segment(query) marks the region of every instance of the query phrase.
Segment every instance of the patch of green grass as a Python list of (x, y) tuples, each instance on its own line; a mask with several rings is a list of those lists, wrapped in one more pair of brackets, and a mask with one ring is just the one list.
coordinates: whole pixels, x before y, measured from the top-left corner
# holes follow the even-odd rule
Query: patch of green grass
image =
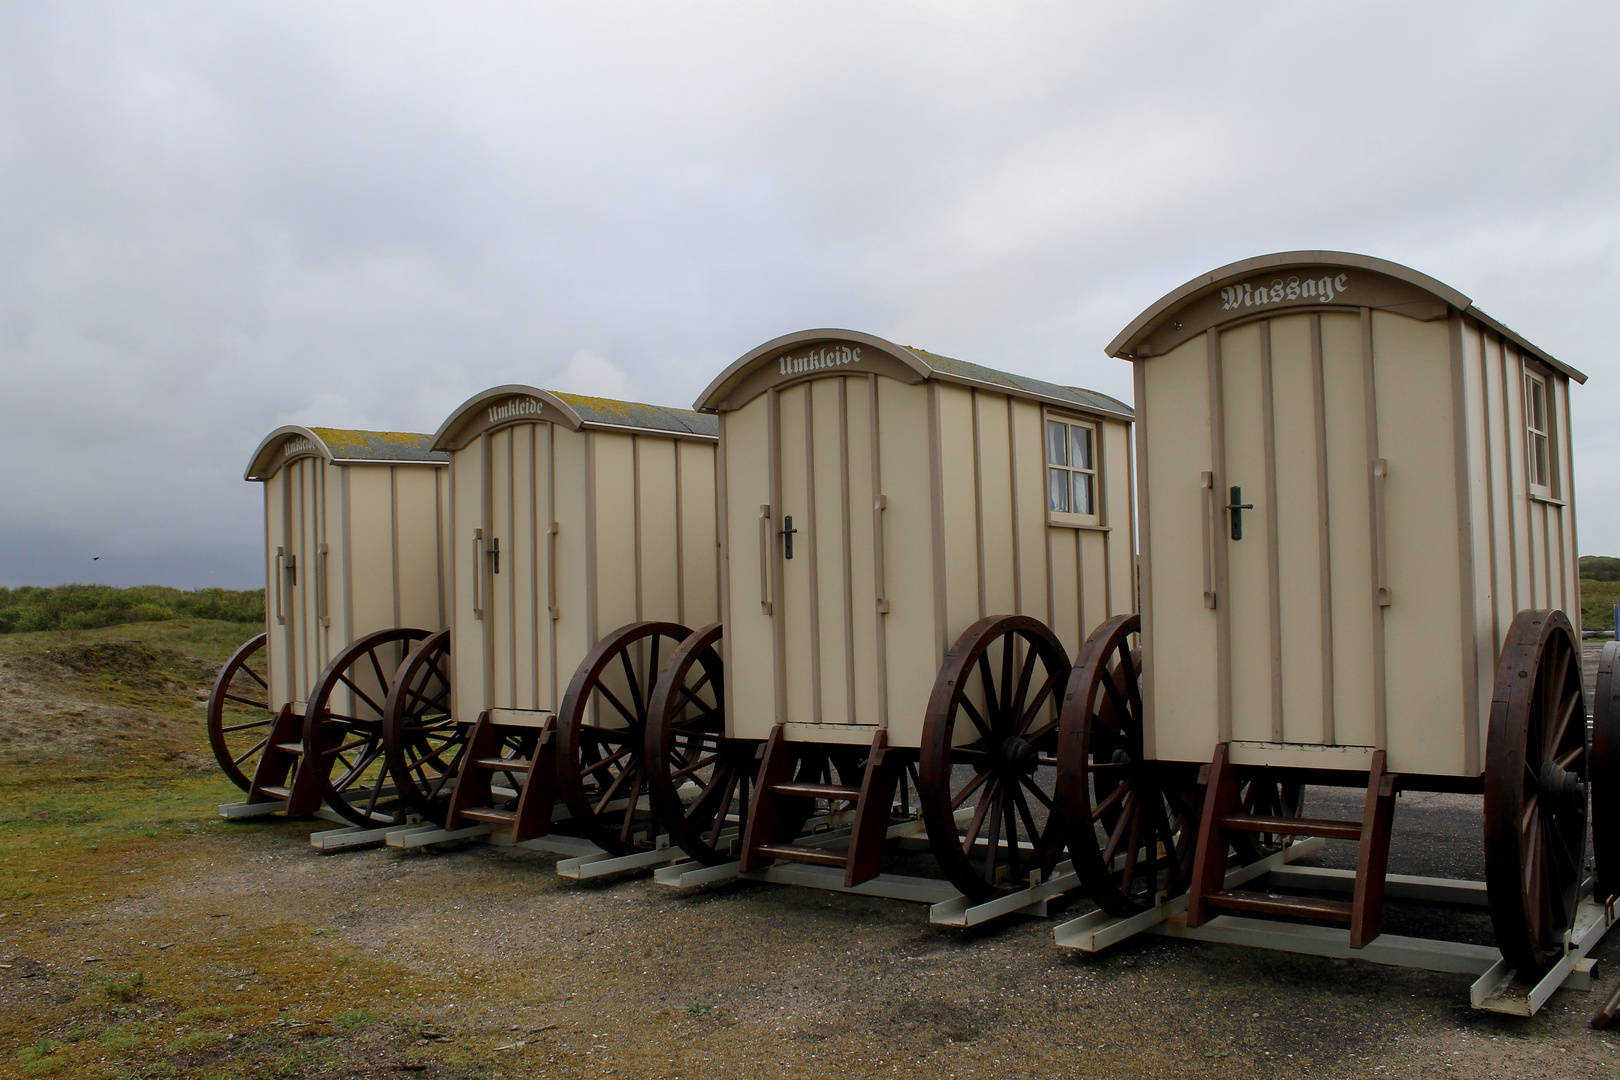
[(264, 590), (243, 591), (208, 588), (187, 591), (161, 586), (143, 586), (122, 589), (101, 585), (62, 585), (49, 587), (0, 588), (0, 633), (95, 629), (117, 625), (191, 618), (241, 623), (262, 623), (264, 619)]
[(133, 1021), (111, 1026), (101, 1032), (97, 1039), (113, 1053), (132, 1053), (139, 1050), (144, 1046), (151, 1027), (150, 1022), (140, 1021)]
[(381, 1019), (381, 1015), (372, 1010), (360, 1008), (343, 1011), (332, 1018), (332, 1024), (347, 1033), (369, 1024), (374, 1023)]
[(709, 1003), (695, 1002), (685, 1007), (684, 1011), (691, 1016), (698, 1017), (708, 1015), (712, 1007)]
[(179, 1024), (229, 1020), (251, 1014), (256, 1011), (253, 1006), (241, 1005), (220, 1005), (218, 1006), (205, 1006), (185, 1010), (176, 1015), (174, 1021)]
[(138, 970), (132, 977), (126, 980), (107, 980), (103, 985), (103, 991), (106, 997), (111, 1000), (124, 1003), (132, 1002), (139, 997), (145, 984), (144, 972)]
[(168, 1041), (164, 1047), (164, 1052), (171, 1055), (189, 1052), (211, 1045), (223, 1039), (223, 1035), (218, 1032), (205, 1030), (182, 1034)]
[(33, 1045), (22, 1048), (17, 1055), (24, 1075), (33, 1076), (46, 1075), (57, 1070), (63, 1063), (61, 1058), (57, 1056), (58, 1047), (49, 1038), (41, 1038)]
[(241, 621), (188, 618), (130, 624), (91, 629), (66, 629), (0, 634), (0, 655), (6, 656), (35, 654), (54, 647), (111, 642), (138, 642), (157, 647), (166, 646), (201, 659), (222, 662), (244, 642), (266, 629), (262, 620)]
[[(1614, 605), (1620, 602), (1620, 580), (1601, 580), (1584, 577), (1580, 580), (1583, 628), (1612, 628), (1614, 624)], [(1584, 564), (1589, 560), (1583, 559), (1583, 575), (1586, 571)]]

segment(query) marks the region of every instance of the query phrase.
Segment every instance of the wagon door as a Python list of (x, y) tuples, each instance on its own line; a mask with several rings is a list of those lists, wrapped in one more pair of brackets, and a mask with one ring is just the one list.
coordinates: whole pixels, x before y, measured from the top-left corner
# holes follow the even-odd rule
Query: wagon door
[(819, 377), (775, 394), (775, 556), (778, 608), (774, 618), (782, 679), (781, 718), (790, 723), (876, 726), (880, 720), (881, 647), (875, 566), (876, 552), (874, 495), (876, 480), (872, 379), (864, 376)]
[(283, 494), (283, 531), (278, 554), (279, 595), (276, 599), (285, 649), (289, 681), (285, 691), (289, 700), (303, 702), (326, 661), (325, 633), (321, 623), (324, 598), (319, 587), (324, 537), (324, 467), (318, 459), (306, 457), (291, 462), (284, 467)]
[(1367, 747), (1375, 742), (1372, 659), (1378, 607), (1373, 588), (1371, 504), (1378, 475), (1369, 454), (1369, 431), (1376, 431), (1371, 395), (1365, 389), (1360, 322), (1353, 314), (1322, 313), (1261, 320), (1219, 333), (1216, 450), (1220, 470), (1211, 485), (1216, 564), (1224, 579), (1221, 600), (1232, 737), (1238, 741)]
[(490, 709), (554, 712), (556, 695), (553, 648), (552, 505), (550, 425), (523, 423), (497, 430), (486, 435), (486, 490), (483, 573), (486, 706)]

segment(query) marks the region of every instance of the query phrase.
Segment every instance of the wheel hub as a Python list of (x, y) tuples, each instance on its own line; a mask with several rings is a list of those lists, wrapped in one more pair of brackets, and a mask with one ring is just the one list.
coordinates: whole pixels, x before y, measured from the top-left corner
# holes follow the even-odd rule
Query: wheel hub
[(1000, 756), (1003, 762), (1012, 768), (1028, 774), (1033, 774), (1037, 768), (1039, 753), (1034, 745), (1020, 737), (1012, 736), (1005, 739), (1000, 748)]
[(1538, 779), (1542, 796), (1556, 811), (1578, 815), (1583, 813), (1586, 805), (1586, 788), (1577, 774), (1559, 767), (1555, 761), (1548, 760), (1543, 763)]

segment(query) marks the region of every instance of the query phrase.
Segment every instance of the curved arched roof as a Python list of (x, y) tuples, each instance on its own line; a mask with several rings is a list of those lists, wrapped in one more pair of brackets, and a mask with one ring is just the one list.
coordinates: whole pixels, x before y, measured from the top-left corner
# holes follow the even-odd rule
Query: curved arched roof
[(594, 429), (633, 433), (642, 432), (701, 438), (718, 438), (718, 423), (712, 418), (687, 410), (549, 390), (523, 384), (507, 384), (479, 392), (453, 411), (431, 438), (431, 446), (436, 450), (457, 449), (459, 433), (476, 425), (481, 430), (511, 417), (532, 416), (547, 422), (559, 423), (571, 430)]
[(425, 434), (286, 425), (270, 433), (254, 451), (244, 476), (248, 480), (266, 480), (291, 455), (283, 452), (289, 442), (302, 440), (291, 454), (311, 454), (333, 464), (394, 462), (407, 463), (446, 464), (449, 457), (432, 449), (432, 437)]
[(1109, 356), (1135, 360), (1144, 341), (1171, 322), (1178, 313), (1227, 286), (1258, 273), (1276, 272), (1305, 267), (1334, 267), (1371, 271), (1420, 290), (1438, 303), (1446, 305), (1472, 317), (1577, 382), (1584, 382), (1587, 376), (1560, 361), (1477, 308), (1468, 297), (1452, 287), (1402, 264), (1355, 253), (1319, 250), (1304, 250), (1269, 254), (1231, 263), (1195, 278), (1163, 296), (1134, 319), (1106, 348)]
[(1068, 387), (928, 352), (915, 347), (902, 346), (870, 334), (846, 329), (822, 328), (780, 336), (754, 348), (727, 367), (699, 397), (694, 407), (705, 412), (733, 411), (764, 390), (770, 364), (785, 354), (803, 347), (812, 348), (821, 344), (852, 345), (872, 349), (889, 364), (890, 373), (905, 376), (910, 383), (933, 379), (965, 385), (982, 386), (1025, 397), (1130, 419), (1133, 414), (1130, 406), (1110, 396), (1082, 388)]

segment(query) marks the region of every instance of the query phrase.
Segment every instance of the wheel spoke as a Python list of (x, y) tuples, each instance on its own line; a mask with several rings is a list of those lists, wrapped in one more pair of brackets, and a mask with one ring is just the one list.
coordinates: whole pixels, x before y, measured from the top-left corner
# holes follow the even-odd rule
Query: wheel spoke
[(625, 673), (632, 702), (636, 715), (635, 724), (645, 723), (645, 703), (642, 695), (640, 683), (636, 675), (629, 653), (629, 649), (625, 648), (619, 654), (621, 665)]
[(950, 810), (954, 813), (961, 805), (970, 796), (994, 774), (988, 771), (983, 771), (976, 774), (951, 801)]
[(1132, 786), (1127, 782), (1122, 782), (1115, 787), (1112, 792), (1092, 809), (1091, 817), (1093, 822), (1099, 820), (1114, 804), (1127, 797)]
[(1038, 800), (1049, 813), (1053, 811), (1054, 807), (1052, 799), (1034, 783), (1033, 779), (1027, 776), (1019, 775), (1017, 779), (1020, 786), (1035, 796)]
[[(1021, 734), (1027, 730), (1036, 713), (1050, 694), (1054, 692), (1058, 679), (1067, 673), (1054, 670), (1049, 672), (1048, 677), (1022, 714), (1018, 724), (1018, 730), (1013, 734)], [(1030, 742), (1036, 741), (1055, 728), (1059, 720), (1055, 718), (1034, 733), (1024, 736)]]
[[(984, 695), (985, 709), (992, 728), (1001, 720), (998, 710), (998, 698), (987, 651), (981, 652), (978, 659), (978, 667), (981, 679), (981, 688)], [(966, 690), (964, 686), (962, 697), (965, 702), (967, 700)]]
[(980, 734), (982, 738), (988, 741), (993, 738), (990, 728), (964, 692), (958, 700), (961, 707)]
[(269, 742), (270, 736), (266, 735), (263, 739), (261, 739), (248, 750), (233, 759), (236, 765), (240, 765), (244, 761), (259, 751)]
[(222, 733), (232, 733), (238, 731), (262, 727), (273, 723), (275, 718), (267, 717), (260, 720), (234, 725), (225, 726), (220, 729)]
[[(344, 673), (340, 672), (338, 676), (339, 681), (345, 685), (359, 698), (380, 715), (384, 712), (384, 709), (380, 706)], [(381, 684), (387, 686), (386, 679)]]
[(241, 697), (228, 693), (222, 695), (224, 699), (257, 709), (268, 710), (268, 703)]
[(624, 718), (629, 725), (633, 727), (640, 723), (637, 717), (627, 709), (604, 683), (599, 680), (594, 685), (594, 689), (608, 700), (613, 706)]
[(986, 785), (976, 805), (974, 814), (963, 840), (963, 851), (965, 855), (971, 856), (973, 845), (983, 825), (991, 803), (995, 801), (995, 796), (998, 783), (993, 779)]

